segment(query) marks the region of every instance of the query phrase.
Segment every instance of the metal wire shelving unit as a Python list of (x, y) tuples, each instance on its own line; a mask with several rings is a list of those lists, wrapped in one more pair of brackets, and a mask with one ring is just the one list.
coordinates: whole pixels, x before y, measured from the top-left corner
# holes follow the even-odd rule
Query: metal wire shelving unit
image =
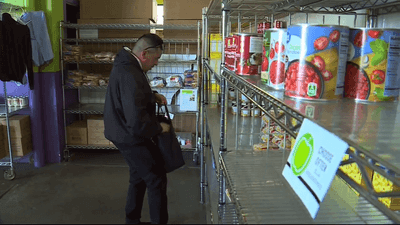
[[(92, 54), (96, 53), (93, 51), (107, 51), (115, 54), (124, 46), (132, 48), (139, 38), (104, 38), (86, 39), (81, 37), (79, 32), (81, 29), (114, 30), (117, 32), (131, 30), (151, 30), (155, 29), (172, 30), (190, 30), (197, 31), (195, 39), (163, 39), (165, 47), (163, 55), (159, 62), (158, 66), (154, 67), (147, 75), (151, 81), (153, 77), (161, 77), (165, 78), (172, 75), (180, 75), (183, 79), (183, 72), (192, 68), (199, 68), (200, 58), (199, 59), (200, 40), (199, 36), (201, 25), (200, 21), (195, 25), (161, 25), (139, 24), (76, 24), (64, 23), (63, 20), (60, 24), (60, 48), (63, 53), (63, 47), (67, 43), (73, 46), (79, 46), (87, 47)], [(86, 115), (103, 115), (106, 85), (100, 86), (81, 86), (67, 85), (65, 79), (68, 75), (66, 72), (69, 66), (75, 66), (76, 70), (89, 67), (94, 68), (99, 66), (106, 67), (102, 74), (111, 72), (110, 67), (113, 63), (113, 60), (66, 60), (61, 56), (62, 73), (63, 77), (63, 99), (65, 138), (67, 141), (67, 116), (72, 115), (77, 115), (81, 118)], [(166, 96), (169, 104), (170, 113), (179, 114), (196, 115), (196, 140), (198, 136), (197, 122), (199, 117), (198, 111), (182, 111), (179, 106), (175, 104), (171, 104), (173, 100), (177, 100), (179, 93), (181, 89), (192, 89), (197, 90), (200, 94), (200, 84), (196, 88), (190, 87), (166, 87), (160, 88), (154, 87), (153, 89)], [(66, 144), (64, 151), (64, 158), (67, 162), (70, 157), (70, 149), (118, 149), (112, 145), (72, 145)], [(67, 103), (66, 95), (65, 91), (72, 91), (77, 89), (78, 103)], [(64, 38), (66, 29), (75, 29), (76, 38)], [(194, 156), (198, 155), (197, 142), (195, 141), (191, 150), (195, 150)]]
[[(360, 199), (354, 215), (347, 217), (337, 211), (330, 213), (340, 219), (336, 223), (352, 222), (365, 223), (377, 222), (390, 223), (400, 223), (400, 217), (398, 213), (387, 208), (379, 199), (385, 197), (400, 197), (400, 192), (393, 190), (385, 192), (377, 192), (372, 183), (371, 173), (378, 173), (394, 185), (399, 186), (400, 167), (398, 150), (400, 135), (393, 124), (398, 124), (396, 119), (399, 113), (400, 104), (395, 103), (362, 105), (346, 100), (325, 104), (303, 101), (298, 101), (285, 97), (282, 92), (271, 89), (262, 84), (259, 77), (249, 77), (239, 76), (223, 67), (224, 58), (221, 63), (221, 71), (214, 71), (209, 64), (207, 44), (209, 25), (217, 21), (221, 24), (223, 41), (230, 31), (233, 19), (237, 19), (238, 33), (243, 22), (247, 22), (257, 24), (258, 20), (267, 19), (271, 21), (288, 16), (288, 25), (291, 24), (291, 17), (297, 13), (305, 14), (308, 23), (308, 13), (344, 15), (354, 15), (355, 21), (362, 16), (366, 16), (366, 26), (375, 27), (377, 23), (377, 16), (400, 11), (400, 0), (342, 0), (338, 1), (318, 0), (291, 0), (271, 1), (249, 0), (228, 0), (218, 1), (212, 0), (207, 8), (203, 8), (203, 24), (205, 28), (203, 32), (203, 54), (204, 87), (209, 87), (210, 79), (214, 78), (221, 86), (220, 94), (221, 98), (220, 125), (218, 141), (213, 141), (214, 145), (219, 146), (219, 152), (214, 154), (219, 157), (216, 161), (216, 176), (219, 182), (219, 198), (218, 203), (220, 212), (227, 212), (221, 207), (225, 205), (227, 196), (231, 199), (235, 206), (233, 210), (237, 216), (239, 223), (266, 223), (271, 217), (282, 223), (301, 223), (326, 222), (327, 216), (322, 212), (319, 220), (313, 221), (299, 215), (295, 217), (287, 215), (284, 207), (276, 206), (275, 216), (267, 213), (268, 204), (281, 204), (275, 200), (278, 196), (269, 198), (251, 190), (245, 191), (244, 187), (260, 186), (266, 193), (279, 195), (279, 191), (269, 192), (268, 185), (260, 183), (266, 172), (259, 172), (255, 169), (256, 165), (255, 160), (264, 157), (272, 157), (272, 155), (250, 154), (235, 150), (231, 142), (227, 142), (227, 133), (235, 135), (227, 124), (228, 119), (232, 121), (228, 112), (228, 86), (235, 88), (237, 101), (240, 93), (251, 100), (253, 104), (259, 108), (288, 134), (295, 139), (305, 117), (312, 120), (341, 138), (351, 146), (346, 153), (350, 158), (341, 162), (341, 166), (346, 165), (357, 165), (362, 175), (361, 184), (356, 182), (341, 170), (337, 170), (337, 177), (344, 181), (360, 194)], [(201, 99), (201, 130), (206, 131), (208, 110), (209, 98), (205, 90)], [(356, 112), (368, 117), (377, 110), (383, 115), (378, 122), (369, 120), (357, 121)], [(205, 149), (211, 143), (208, 130), (201, 137), (201, 149)], [(281, 178), (269, 176), (266, 180), (285, 186)], [(202, 176), (202, 191), (207, 185), (206, 177)], [(315, 110), (311, 113), (304, 111), (304, 107), (311, 107)], [(284, 166), (274, 164), (280, 174)], [(370, 134), (367, 138), (363, 138), (366, 132)], [(252, 166), (247, 169), (245, 161)], [(243, 180), (252, 180), (247, 185)], [(329, 114), (330, 120), (323, 119)], [(369, 208), (367, 213), (361, 208)], [(292, 194), (288, 193), (289, 198), (294, 198)], [(294, 208), (286, 205), (287, 210)], [(264, 168), (264, 164), (260, 164), (260, 169)], [(270, 216), (261, 216), (264, 212)], [(381, 157), (389, 154), (392, 157)], [(363, 124), (363, 130), (358, 123)], [(317, 111), (321, 114), (316, 116)]]

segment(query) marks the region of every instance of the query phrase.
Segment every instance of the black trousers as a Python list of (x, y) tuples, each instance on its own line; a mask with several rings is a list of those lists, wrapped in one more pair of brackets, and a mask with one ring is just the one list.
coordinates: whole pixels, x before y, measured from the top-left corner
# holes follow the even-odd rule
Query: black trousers
[(153, 142), (149, 141), (143, 143), (134, 145), (114, 143), (122, 154), (129, 167), (130, 175), (126, 206), (126, 224), (132, 224), (139, 223), (140, 221), (143, 202), (146, 190), (148, 191), (148, 199), (151, 221), (152, 224), (166, 224), (168, 221), (167, 198), (167, 179), (161, 156), (157, 147)]

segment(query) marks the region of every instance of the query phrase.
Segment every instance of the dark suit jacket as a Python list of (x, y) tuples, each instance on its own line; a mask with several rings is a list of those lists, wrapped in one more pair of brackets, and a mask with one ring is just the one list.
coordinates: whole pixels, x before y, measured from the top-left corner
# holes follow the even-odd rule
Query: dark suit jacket
[(30, 32), (28, 26), (20, 24), (13, 19), (10, 14), (4, 13), (2, 16), (2, 21), (0, 21), (0, 61), (0, 80), (5, 81), (17, 81), (22, 83), (23, 78), (27, 70), (28, 72), (29, 85), (31, 90), (34, 88), (33, 72), (32, 51)]
[(156, 117), (156, 109), (155, 96), (142, 69), (137, 59), (126, 50), (122, 49), (115, 58), (113, 68), (110, 75), (109, 83), (107, 90), (104, 111), (105, 137), (109, 140), (115, 143), (128, 144), (137, 144), (145, 142), (162, 132), (162, 128)]

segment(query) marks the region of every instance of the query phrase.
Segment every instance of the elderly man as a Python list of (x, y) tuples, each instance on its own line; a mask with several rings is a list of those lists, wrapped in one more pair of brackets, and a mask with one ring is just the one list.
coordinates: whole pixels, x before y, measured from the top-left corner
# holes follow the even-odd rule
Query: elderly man
[(129, 167), (130, 175), (126, 207), (126, 224), (140, 224), (141, 212), (146, 189), (147, 189), (151, 221), (152, 224), (164, 224), (168, 222), (167, 199), (166, 191), (167, 185), (167, 178), (160, 152), (152, 140), (153, 137), (163, 132), (168, 132), (170, 128), (168, 124), (164, 123), (159, 123), (156, 117), (156, 102), (160, 104), (166, 104), (166, 100), (164, 96), (153, 92), (149, 84), (149, 80), (146, 73), (156, 65), (162, 54), (163, 48), (163, 40), (158, 36), (154, 34), (146, 34), (140, 37), (132, 50), (126, 47), (119, 52), (116, 58), (111, 72), (107, 91), (104, 111), (105, 137), (112, 142), (113, 142), (122, 154)]

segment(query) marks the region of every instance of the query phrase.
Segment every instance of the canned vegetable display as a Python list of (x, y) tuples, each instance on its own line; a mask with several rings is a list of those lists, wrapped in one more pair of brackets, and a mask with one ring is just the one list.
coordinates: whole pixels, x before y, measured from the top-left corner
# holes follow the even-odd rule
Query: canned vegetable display
[(261, 70), (262, 56), (262, 35), (258, 34), (251, 34), (239, 33), (235, 35), (237, 35), (239, 40), (238, 45), (236, 52), (237, 52), (236, 57), (236, 74), (241, 75), (256, 75), (260, 74)]
[(397, 69), (400, 62), (400, 30), (388, 29), (351, 29), (350, 31), (348, 60), (345, 81), (345, 97), (361, 101), (379, 102), (386, 101), (393, 101), (398, 100), (400, 84), (400, 71)]
[(341, 26), (335, 26), (315, 25), (301, 24), (288, 27), (286, 56), (288, 61), (285, 82), (285, 95), (292, 97), (313, 100), (328, 100), (339, 99), (343, 97), (345, 73), (346, 73), (346, 61), (348, 49), (349, 28)]

